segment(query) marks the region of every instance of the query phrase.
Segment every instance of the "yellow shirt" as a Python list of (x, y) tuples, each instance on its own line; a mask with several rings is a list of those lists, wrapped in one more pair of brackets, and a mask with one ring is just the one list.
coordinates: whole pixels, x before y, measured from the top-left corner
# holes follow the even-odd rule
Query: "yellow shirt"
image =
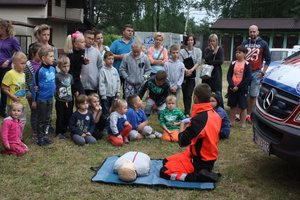
[[(9, 87), (9, 89), (10, 93), (20, 98), (20, 102), (24, 105), (26, 105), (26, 100), (25, 81), (25, 75), (22, 71), (22, 73), (18, 72), (13, 69), (12, 69), (6, 73), (1, 83)], [(7, 105), (11, 105), (12, 103), (12, 99), (8, 97), (7, 101)]]

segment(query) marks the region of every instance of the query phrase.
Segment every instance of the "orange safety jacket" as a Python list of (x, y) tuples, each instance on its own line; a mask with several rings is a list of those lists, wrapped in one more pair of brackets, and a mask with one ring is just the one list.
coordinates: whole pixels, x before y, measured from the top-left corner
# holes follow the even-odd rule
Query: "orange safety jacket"
[(210, 103), (203, 103), (199, 104), (194, 104), (192, 108), (192, 116), (191, 121), (188, 127), (184, 131), (179, 134), (179, 144), (181, 147), (188, 146), (186, 151), (189, 151), (193, 157), (199, 157), (203, 161), (213, 161), (217, 159), (218, 155), (218, 146), (217, 146), (219, 139), (219, 134), (221, 126), (222, 120), (218, 114), (213, 108)]

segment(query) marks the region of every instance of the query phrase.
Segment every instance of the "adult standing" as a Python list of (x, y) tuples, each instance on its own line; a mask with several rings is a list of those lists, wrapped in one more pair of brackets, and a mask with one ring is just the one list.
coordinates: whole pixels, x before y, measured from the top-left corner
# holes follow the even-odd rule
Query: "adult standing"
[(127, 24), (123, 26), (122, 33), (122, 38), (120, 38), (116, 40), (112, 43), (110, 47), (110, 51), (114, 54), (114, 61), (113, 65), (119, 72), (120, 65), (123, 58), (125, 54), (129, 53), (131, 50), (131, 43), (132, 45), (134, 38), (133, 40), (134, 31), (133, 27), (131, 24)]
[[(248, 49), (248, 53), (246, 55), (246, 60), (251, 64), (252, 74), (250, 83), (249, 94), (247, 113), (247, 117), (246, 120), (251, 123), (251, 118), (250, 116), (255, 105), (256, 98), (259, 94), (260, 82), (266, 71), (270, 63), (271, 59), (271, 57), (269, 47), (266, 41), (259, 37), (259, 31), (257, 26), (252, 24), (249, 28), (249, 37), (247, 40), (243, 41), (242, 45), (246, 47)], [(265, 59), (265, 64), (263, 67), (263, 62)]]
[(165, 63), (168, 59), (168, 53), (167, 49), (163, 47), (163, 42), (164, 38), (162, 33), (158, 32), (154, 34), (154, 45), (149, 48), (148, 51), (148, 57), (150, 61), (151, 67), (151, 76), (156, 74), (158, 71), (163, 70), (164, 70), (164, 65)]
[(86, 95), (88, 95), (92, 93), (97, 93), (99, 86), (99, 74), (100, 70), (103, 65), (103, 61), (101, 57), (100, 53), (97, 49), (97, 48), (93, 47), (94, 41), (94, 32), (90, 30), (86, 30), (84, 33), (85, 43), (85, 55), (84, 57), (90, 61), (86, 64), (83, 64), (82, 68), (81, 69), (81, 81)]
[(202, 80), (202, 83), (207, 83), (211, 88), (213, 92), (215, 92), (218, 97), (220, 101), (220, 105), (223, 109), (224, 107), (222, 93), (222, 69), (221, 67), (224, 61), (224, 52), (222, 47), (218, 45), (218, 36), (215, 34), (211, 34), (208, 39), (208, 47), (205, 49), (204, 54), (204, 59), (205, 63), (209, 65), (213, 65), (214, 67), (210, 78), (206, 80)]
[[(20, 45), (18, 41), (14, 36), (14, 30), (12, 25), (11, 22), (5, 21), (7, 20), (0, 19), (0, 83), (2, 82), (3, 78), (7, 71), (11, 70), (12, 58), (14, 52), (21, 51), (21, 49)], [(1, 88), (0, 112), (0, 116), (5, 117), (6, 117), (6, 108), (7, 96), (3, 90)]]
[[(120, 38), (116, 40), (112, 43), (110, 47), (110, 51), (114, 54), (114, 61), (113, 65), (118, 71), (119, 72), (119, 69), (123, 58), (125, 54), (129, 53), (131, 50), (131, 46), (134, 40), (133, 35), (134, 37), (134, 30), (132, 25), (130, 24), (125, 24), (122, 29), (122, 38)], [(120, 74), (120, 72), (119, 74), (120, 78), (123, 89), (123, 95), (124, 93), (124, 80)]]
[(195, 47), (196, 41), (194, 35), (189, 35), (185, 38), (184, 42), (185, 48), (181, 49), (180, 52), (180, 60), (184, 63), (185, 67), (185, 75), (184, 80), (182, 84), (183, 102), (184, 104), (184, 113), (186, 116), (190, 115), (191, 106), (192, 100), (192, 96), (195, 85), (196, 70), (201, 63), (202, 61), (202, 52), (199, 48)]
[(107, 46), (103, 45), (103, 34), (102, 32), (98, 30), (99, 31), (95, 31), (94, 38), (95, 36), (94, 40), (95, 46), (93, 47), (96, 47), (99, 51), (101, 55), (102, 61), (104, 58), (104, 56), (105, 52), (110, 51), (110, 48)]

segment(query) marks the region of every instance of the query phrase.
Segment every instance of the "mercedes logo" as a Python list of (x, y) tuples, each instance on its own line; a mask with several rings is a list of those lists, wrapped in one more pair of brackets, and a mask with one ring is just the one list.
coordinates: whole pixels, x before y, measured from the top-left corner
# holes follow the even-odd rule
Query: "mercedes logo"
[(264, 99), (263, 102), (263, 107), (265, 110), (269, 109), (273, 102), (274, 98), (276, 94), (276, 91), (273, 87), (267, 94)]

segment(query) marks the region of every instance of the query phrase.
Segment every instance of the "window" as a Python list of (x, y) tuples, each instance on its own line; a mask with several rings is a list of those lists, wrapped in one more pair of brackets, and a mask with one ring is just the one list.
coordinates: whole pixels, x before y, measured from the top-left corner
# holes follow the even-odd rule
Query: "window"
[(60, 7), (61, 7), (61, 0), (55, 0), (55, 6)]
[(16, 35), (15, 37), (17, 38), (19, 42), (23, 52), (25, 52), (27, 55), (28, 51), (28, 48), (29, 46), (32, 42), (32, 37), (27, 35)]

